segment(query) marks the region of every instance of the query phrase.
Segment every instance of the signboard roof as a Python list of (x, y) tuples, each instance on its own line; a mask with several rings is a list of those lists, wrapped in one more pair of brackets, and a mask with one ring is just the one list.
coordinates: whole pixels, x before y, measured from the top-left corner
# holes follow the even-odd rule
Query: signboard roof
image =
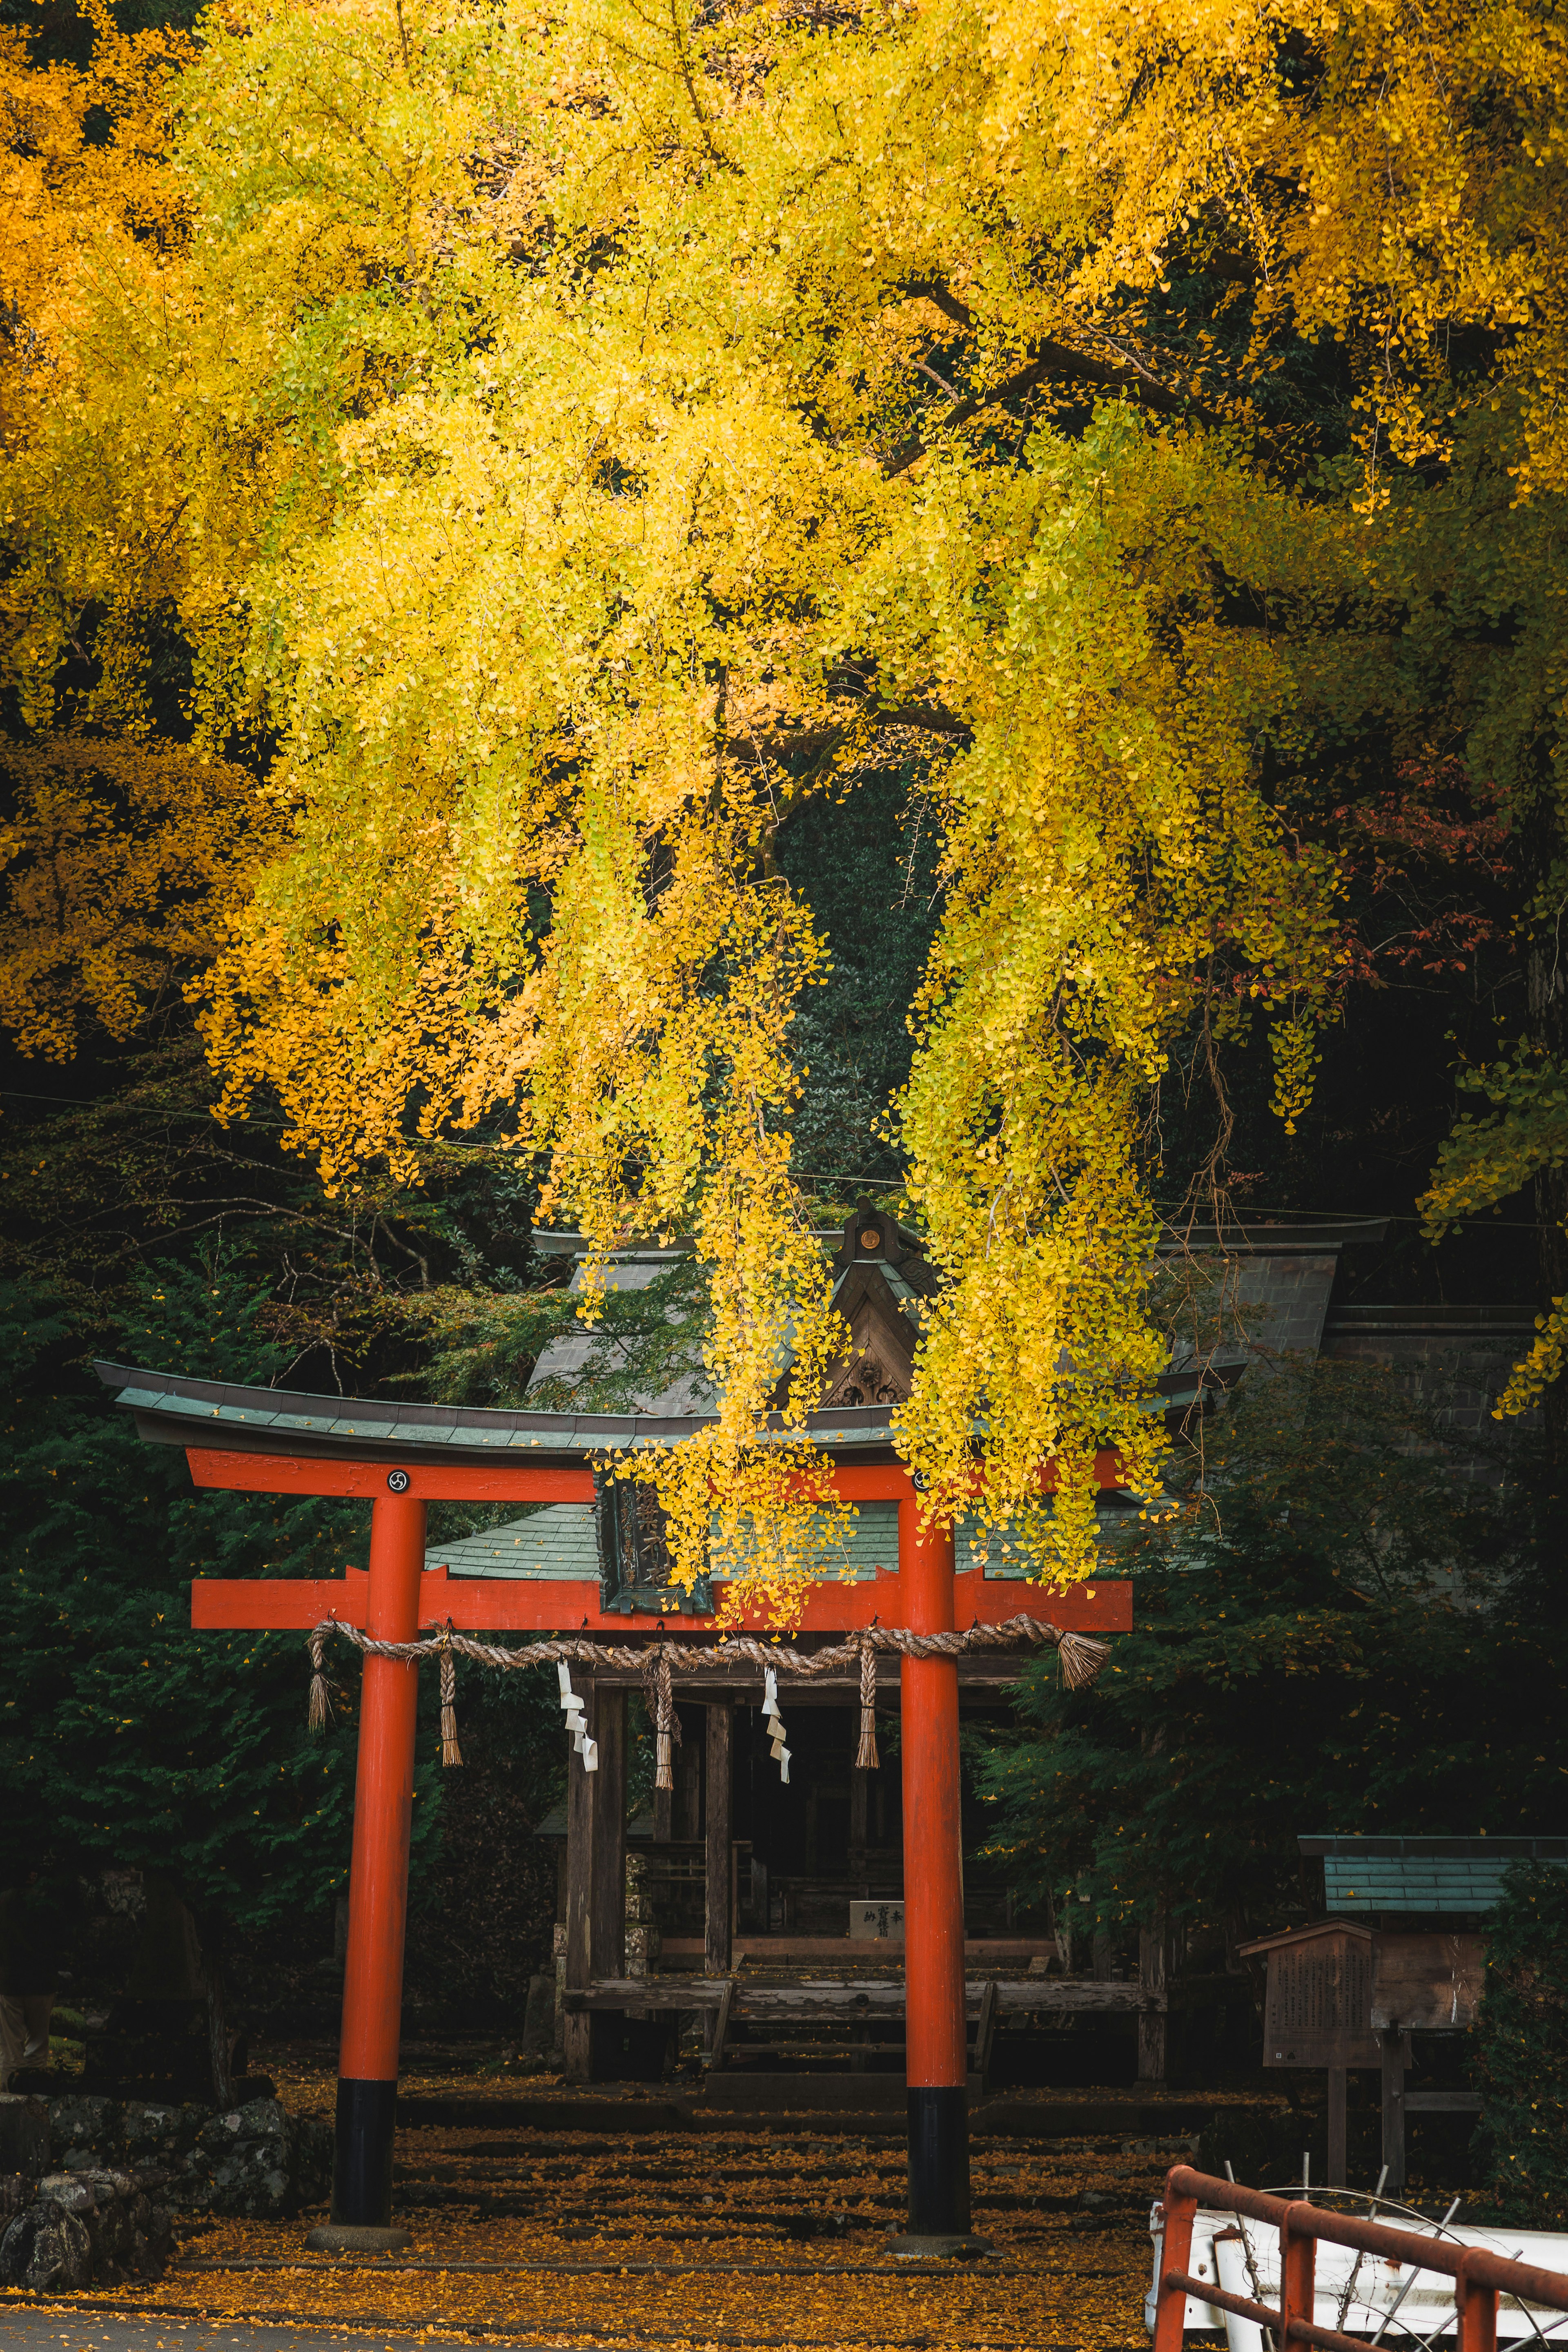
[(1323, 1859), (1325, 1904), (1332, 1912), (1452, 1916), (1479, 1915), (1493, 1909), (1501, 1894), (1504, 1874), (1514, 1861), (1531, 1859), (1568, 1865), (1568, 1837), (1427, 1838), (1323, 1837), (1303, 1836), (1297, 1840), (1301, 1853)]

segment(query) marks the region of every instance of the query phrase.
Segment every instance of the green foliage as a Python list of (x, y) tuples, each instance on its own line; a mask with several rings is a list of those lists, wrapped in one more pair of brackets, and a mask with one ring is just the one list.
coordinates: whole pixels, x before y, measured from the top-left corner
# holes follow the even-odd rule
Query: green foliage
[[(1493, 1107), (1490, 1118), (1463, 1113), (1439, 1155), (1436, 1181), (1422, 1204), (1430, 1232), (1440, 1234), (1457, 1212), (1497, 1206), (1546, 1172), (1568, 1170), (1568, 1069), (1540, 1049), (1520, 1043), (1511, 1059), (1500, 1059), (1485, 1069), (1466, 1071), (1459, 1081), (1466, 1094), (1484, 1096)], [(1528, 1410), (1560, 1374), (1568, 1357), (1568, 1295), (1553, 1296), (1547, 1314), (1536, 1318), (1540, 1336), (1515, 1370), (1497, 1410), (1499, 1415)]]
[[(230, 1269), (256, 1292), (256, 1332), (271, 1345), (270, 1376), (291, 1387), (356, 1394), (411, 1382), (445, 1400), (508, 1405), (520, 1400), (537, 1352), (574, 1318), (564, 1291), (538, 1287), (563, 1270), (562, 1260), (536, 1261), (530, 1244), (536, 1184), (527, 1160), (481, 1145), (427, 1148), (414, 1183), (361, 1185), (335, 1201), (280, 1150), (281, 1123), (260, 1118), (226, 1132), (211, 1116), (216, 1084), (193, 1037), (177, 1032), (93, 1074), (75, 1073), (52, 1097), (59, 1107), (39, 1117), (37, 1084), (15, 1099), (34, 1116), (0, 1124), (0, 1276), (58, 1301), (83, 1343), (145, 1361), (155, 1336), (141, 1308), (159, 1286), (141, 1280), (153, 1260), (193, 1265), (220, 1244)], [(679, 1339), (645, 1303), (628, 1299), (606, 1322), (605, 1372), (612, 1397), (615, 1375), (638, 1363), (635, 1336), (647, 1327), (654, 1371)]]
[(1487, 1927), (1485, 1987), (1473, 2041), (1476, 2078), (1482, 2095), (1482, 2114), (1474, 2146), (1479, 2169), (1508, 2222), (1560, 2230), (1568, 2215), (1568, 1871), (1544, 1864), (1520, 1864), (1509, 1870), (1502, 1896)]
[[(630, 1411), (679, 1381), (700, 1373), (706, 1325), (701, 1276), (695, 1259), (685, 1255), (659, 1271), (643, 1288), (619, 1287), (611, 1274), (595, 1324), (585, 1331), (577, 1318), (578, 1297), (563, 1289), (471, 1290), (443, 1287), (407, 1299), (404, 1310), (411, 1325), (422, 1328), (428, 1351), (416, 1371), (404, 1376), (433, 1399), (473, 1405), (508, 1408), (527, 1401), (534, 1410)], [(570, 1342), (568, 1360), (528, 1387), (536, 1364), (552, 1340)]]
[(1196, 1454), (1105, 1564), (1134, 1580), (1134, 1626), (1091, 1691), (1067, 1695), (1049, 1665), (1030, 1668), (1020, 1685), (1024, 1732), (977, 1768), (977, 1781), (997, 1821), (987, 1852), (1008, 1862), (1027, 1894), (1073, 1892), (1072, 1925), (1116, 1928), (1165, 1905), (1175, 1922), (1240, 1931), (1309, 1907), (1294, 1843), (1299, 1833), (1526, 1832), (1556, 1823), (1565, 1748), (1554, 1696), (1555, 1669), (1531, 1607), (1532, 1540), (1521, 1497), (1467, 1482), (1438, 1431), (1406, 1406), (1380, 1368), (1287, 1360), (1252, 1370), (1239, 1400), (1207, 1440), (1206, 1490)]
[(913, 1049), (907, 1013), (936, 929), (939, 894), (935, 871), (942, 813), (915, 778), (892, 774), (867, 782), (841, 803), (805, 799), (780, 831), (779, 867), (807, 900), (827, 941), (831, 968), (825, 983), (804, 997), (792, 1030), (802, 1092), (792, 1123), (797, 1175), (824, 1197), (852, 1202), (867, 1182), (882, 1186), (896, 1181), (902, 1159), (887, 1138), (892, 1097), (908, 1079)]
[[(319, 1910), (347, 1880), (358, 1675), (338, 1686), (336, 1723), (325, 1740), (304, 1731), (305, 1660), (295, 1634), (191, 1633), (188, 1584), (193, 1577), (330, 1574), (363, 1548), (361, 1517), (342, 1504), (193, 1492), (183, 1451), (147, 1446), (72, 1363), (71, 1325), (37, 1296), (11, 1284), (0, 1292), (0, 1357), (5, 1386), (8, 1475), (0, 1492), (10, 1656), (0, 1732), (5, 1802), (0, 1859), (6, 1868), (52, 1850), (62, 1864), (154, 1867), (175, 1875), (191, 1905), (259, 1928)], [(219, 1263), (205, 1270), (166, 1263), (142, 1276), (119, 1334), (124, 1354), (198, 1377), (266, 1381), (279, 1359), (258, 1331), (267, 1298)], [(436, 1815), (431, 1741), (415, 1782), (414, 1849), (429, 1841)]]
[[(365, 1393), (396, 1388), (493, 1404), (518, 1402), (538, 1350), (576, 1319), (566, 1290), (529, 1287), (565, 1266), (531, 1254), (532, 1174), (515, 1155), (431, 1148), (422, 1185), (368, 1187), (335, 1202), (278, 1150), (276, 1125), (225, 1135), (211, 1118), (211, 1075), (178, 1032), (100, 1071), (74, 1070), (57, 1108), (40, 1116), (36, 1082), (0, 1131), (0, 1371), (9, 1455), (0, 1499), (11, 1664), (0, 1712), (0, 1871), (53, 1850), (67, 1866), (152, 1864), (175, 1872), (193, 1906), (225, 1910), (244, 1932), (282, 1931), (346, 1886), (361, 1668), (346, 1647), (329, 1653), (336, 1717), (326, 1740), (305, 1737), (306, 1658), (298, 1634), (190, 1632), (193, 1578), (330, 1575), (365, 1560), (368, 1524), (361, 1506), (193, 1491), (182, 1451), (146, 1445), (109, 1402), (85, 1361), (93, 1353), (193, 1376)], [(547, 1676), (465, 1671), (459, 1680), (464, 1807), (452, 1855), (438, 1767), (434, 1675), (423, 1677), (412, 1899), (416, 1915), (478, 1882), (489, 1817), (531, 1822), (551, 1803), (560, 1771), (559, 1717)], [(646, 1292), (612, 1293), (581, 1370), (580, 1397), (608, 1407), (689, 1367), (698, 1352), (693, 1266), (683, 1260)], [(517, 1512), (438, 1504), (430, 1533), (439, 1540)], [(517, 1913), (535, 1897), (524, 1870), (505, 1924), (524, 1962), (534, 1950)]]

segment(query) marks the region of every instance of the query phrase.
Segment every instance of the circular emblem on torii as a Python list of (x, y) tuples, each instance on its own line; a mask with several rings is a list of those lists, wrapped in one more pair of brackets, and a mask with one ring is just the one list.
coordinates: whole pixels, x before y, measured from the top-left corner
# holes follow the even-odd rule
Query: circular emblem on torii
[(402, 1494), (407, 1491), (411, 1483), (409, 1472), (401, 1468), (394, 1468), (388, 1473), (386, 1482), (388, 1489), (394, 1494)]

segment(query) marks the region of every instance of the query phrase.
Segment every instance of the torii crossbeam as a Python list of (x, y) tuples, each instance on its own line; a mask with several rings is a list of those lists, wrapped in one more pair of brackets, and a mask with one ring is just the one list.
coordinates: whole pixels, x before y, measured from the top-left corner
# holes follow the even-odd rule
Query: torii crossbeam
[[(596, 1580), (455, 1578), (425, 1569), (427, 1505), (443, 1500), (507, 1504), (591, 1503), (594, 1457), (693, 1436), (702, 1418), (580, 1415), (352, 1402), (190, 1380), (102, 1364), (97, 1369), (149, 1441), (184, 1446), (196, 1486), (226, 1490), (362, 1498), (371, 1506), (369, 1570), (315, 1580), (197, 1580), (191, 1590), (194, 1629), (306, 1630), (333, 1616), (382, 1640), (404, 1642), (440, 1623), (468, 1631), (581, 1629), (623, 1641), (629, 1632), (700, 1633), (714, 1621), (625, 1608), (606, 1615)], [(952, 1658), (901, 1660), (910, 2235), (931, 2238), (967, 2233), (969, 2216), (957, 1668)], [(368, 1655), (361, 1711), (338, 2096), (332, 2219), (344, 2224), (383, 2228), (390, 2221), (414, 1753), (417, 1665)], [(809, 1597), (802, 1631), (843, 1633), (881, 1619), (925, 1634), (1028, 1613), (1075, 1631), (1124, 1631), (1131, 1627), (1131, 1584), (1111, 1580), (1054, 1594), (1012, 1581), (999, 1589), (978, 1570), (956, 1572), (953, 1535), (925, 1523), (909, 1472), (896, 1460), (885, 1408), (813, 1413), (801, 1433), (833, 1459), (836, 1491), (846, 1501), (897, 1504), (898, 1582), (822, 1583)], [(1117, 1484), (1114, 1457), (1102, 1457), (1102, 1485)]]

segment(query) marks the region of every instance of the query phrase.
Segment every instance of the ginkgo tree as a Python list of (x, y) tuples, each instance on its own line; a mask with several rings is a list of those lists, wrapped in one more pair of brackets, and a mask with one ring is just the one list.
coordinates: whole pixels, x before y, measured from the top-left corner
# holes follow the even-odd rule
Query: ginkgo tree
[[(226, 1118), (267, 1095), (333, 1184), (378, 1161), (409, 1175), (422, 1139), (480, 1123), (544, 1165), (548, 1202), (604, 1254), (628, 1235), (691, 1231), (708, 1279), (717, 1422), (699, 1441), (639, 1465), (670, 1507), (680, 1573), (750, 1561), (740, 1592), (787, 1608), (832, 1508), (809, 1448), (758, 1440), (770, 1406), (796, 1428), (838, 1343), (824, 1267), (790, 1166), (794, 1011), (825, 968), (811, 909), (783, 880), (777, 842), (794, 811), (902, 765), (942, 812), (942, 924), (915, 1002), (913, 1075), (893, 1112), (942, 1291), (929, 1308), (899, 1442), (942, 1517), (977, 1499), (1056, 1574), (1089, 1563), (1097, 1449), (1152, 1486), (1164, 1438), (1150, 1406), (1166, 1348), (1148, 1314), (1157, 1091), (1172, 1043), (1197, 1024), (1217, 1047), (1266, 1021), (1281, 1118), (1299, 1117), (1346, 963), (1331, 858), (1291, 824), (1291, 792), (1334, 730), (1470, 728), (1501, 785), (1540, 775), (1541, 709), (1525, 659), (1465, 674), (1450, 615), (1536, 578), (1563, 474), (1562, 37), (1550, 10), (1092, 0), (1068, 18), (1019, 5), (751, 9), (577, 0), (555, 12), (333, 1), (205, 18), (189, 56), (150, 43), (123, 142), (66, 156), (52, 201), (78, 221), (31, 312), (47, 364), (12, 372), (5, 494), (12, 681), (30, 727), (54, 723), (62, 656), (89, 614), (96, 680), (75, 714), (90, 730), (144, 731), (147, 614), (174, 614), (190, 656), (190, 758), (248, 763), (244, 858), (214, 881), (223, 932), (196, 985)], [(1333, 449), (1316, 448), (1292, 385), (1316, 365), (1340, 420)]]

